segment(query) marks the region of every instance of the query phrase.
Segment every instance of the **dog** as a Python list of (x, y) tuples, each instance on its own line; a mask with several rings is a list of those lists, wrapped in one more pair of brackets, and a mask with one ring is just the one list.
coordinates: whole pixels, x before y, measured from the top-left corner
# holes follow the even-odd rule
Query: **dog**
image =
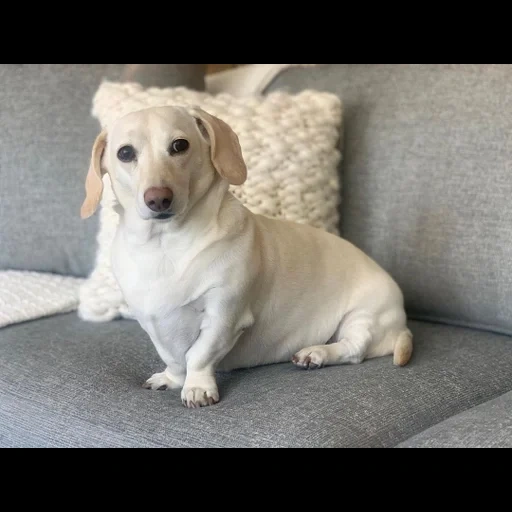
[(402, 292), (393, 278), (368, 256), (346, 240), (314, 227), (253, 214), (229, 192), (230, 185), (242, 185), (248, 175), (237, 135), (227, 123), (197, 107), (155, 107), (128, 114), (100, 133), (94, 142), (81, 216), (86, 219), (95, 213), (102, 197), (104, 173), (109, 173), (114, 193), (119, 203), (120, 221), (112, 247), (112, 268), (124, 297), (134, 316), (150, 337), (166, 369), (147, 380), (143, 387), (154, 390), (181, 389), (182, 404), (192, 409), (220, 402), (215, 372), (291, 361), (299, 368), (314, 370), (328, 365), (357, 364), (369, 358), (394, 355), (394, 365), (403, 366), (409, 362), (413, 349), (412, 334), (408, 328)]

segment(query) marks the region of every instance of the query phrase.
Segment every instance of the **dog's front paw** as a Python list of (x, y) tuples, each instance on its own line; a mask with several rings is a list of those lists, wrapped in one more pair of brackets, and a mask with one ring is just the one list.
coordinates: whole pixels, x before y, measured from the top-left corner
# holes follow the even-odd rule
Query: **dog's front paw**
[(180, 384), (171, 378), (167, 371), (163, 371), (165, 372), (155, 374), (143, 384), (143, 388), (153, 390), (164, 391), (170, 389), (178, 389), (182, 387)]
[(212, 387), (208, 389), (204, 389), (200, 387), (184, 387), (181, 396), (183, 405), (188, 408), (199, 408), (213, 405), (219, 402), (219, 395), (217, 387)]

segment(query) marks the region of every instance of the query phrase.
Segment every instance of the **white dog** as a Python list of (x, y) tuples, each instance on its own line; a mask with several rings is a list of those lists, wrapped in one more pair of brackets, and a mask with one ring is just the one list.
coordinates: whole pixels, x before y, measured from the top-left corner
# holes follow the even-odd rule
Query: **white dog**
[(208, 406), (220, 401), (215, 371), (292, 361), (300, 368), (309, 369), (345, 363), (361, 363), (364, 359), (394, 354), (394, 364), (402, 366), (408, 362), (412, 353), (412, 336), (406, 325), (402, 293), (393, 279), (371, 259), (347, 241), (318, 229), (253, 214), (228, 192), (229, 184), (240, 185), (245, 182), (247, 172), (237, 136), (227, 124), (201, 110), (181, 107), (160, 107), (129, 114), (116, 122), (107, 134), (104, 130), (95, 141), (86, 186), (87, 195), (82, 208), (82, 217), (87, 218), (97, 210), (103, 188), (102, 175), (108, 171), (120, 207), (120, 223), (112, 250), (113, 270), (129, 307), (153, 342), (167, 369), (149, 378), (144, 387), (152, 389), (182, 388), (182, 402), (188, 407)]

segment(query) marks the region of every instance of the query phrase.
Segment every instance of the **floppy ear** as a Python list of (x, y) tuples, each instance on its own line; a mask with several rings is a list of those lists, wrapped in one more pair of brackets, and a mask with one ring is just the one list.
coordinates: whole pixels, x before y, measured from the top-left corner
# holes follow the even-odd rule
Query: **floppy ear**
[(89, 170), (86, 179), (85, 187), (86, 191), (86, 197), (81, 208), (81, 215), (82, 219), (88, 218), (94, 214), (100, 203), (103, 191), (103, 183), (102, 178), (105, 173), (101, 165), (101, 159), (107, 143), (107, 135), (106, 131), (102, 131), (97, 137), (93, 146), (91, 160)]
[(209, 138), (210, 144), (211, 160), (214, 167), (221, 177), (225, 179), (232, 185), (241, 185), (247, 180), (247, 169), (243, 157), (238, 137), (228, 124), (218, 118), (211, 115), (199, 108), (195, 108), (193, 114), (204, 137)]

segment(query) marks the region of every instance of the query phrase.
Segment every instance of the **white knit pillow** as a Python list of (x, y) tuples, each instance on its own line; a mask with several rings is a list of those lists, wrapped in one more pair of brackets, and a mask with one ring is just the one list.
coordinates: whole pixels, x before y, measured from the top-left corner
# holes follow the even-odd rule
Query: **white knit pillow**
[[(295, 94), (278, 91), (265, 96), (237, 97), (225, 94), (213, 95), (184, 88), (146, 89), (138, 84), (103, 82), (93, 100), (93, 115), (98, 118), (102, 127), (108, 127), (114, 121), (125, 114), (148, 107), (170, 105), (196, 105), (227, 122), (238, 135), (248, 170), (248, 179), (244, 185), (231, 188), (231, 192), (253, 212), (273, 217), (309, 224), (338, 235), (340, 187), (337, 169), (341, 158), (338, 146), (342, 121), (342, 106), (338, 97), (330, 93), (308, 90)], [(115, 201), (107, 175), (100, 217), (97, 260), (94, 271), (81, 288), (79, 311), (81, 318), (88, 321), (109, 321), (117, 317), (131, 317), (118, 288), (110, 266), (110, 247), (118, 222), (118, 215), (113, 208)]]

